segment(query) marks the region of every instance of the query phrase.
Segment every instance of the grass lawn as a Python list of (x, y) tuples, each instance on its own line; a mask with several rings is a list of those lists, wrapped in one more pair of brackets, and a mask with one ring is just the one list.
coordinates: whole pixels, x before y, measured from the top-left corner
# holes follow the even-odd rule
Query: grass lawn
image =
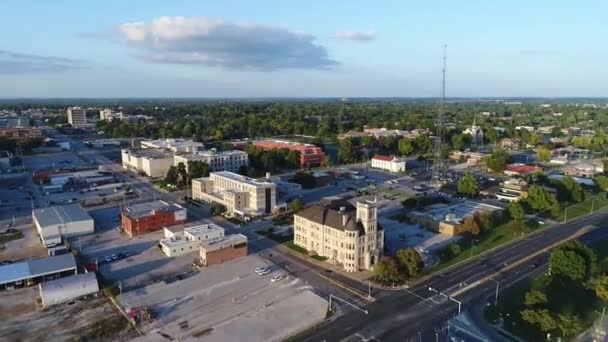
[(273, 229), (272, 228), (268, 229), (257, 231), (257, 234), (261, 235), (269, 239), (282, 244), (283, 243), (294, 240), (293, 239), (293, 235), (282, 235), (273, 233)]
[[(478, 241), (473, 244), (473, 249), (471, 252), (471, 242), (468, 240), (461, 240), (460, 244), (461, 252), (460, 254), (453, 258), (441, 257), (440, 262), (428, 270), (429, 273), (435, 272), (462, 261), (479, 254), (492, 248), (496, 247), (514, 239), (516, 236), (512, 227), (512, 221), (498, 226), (491, 231), (484, 235), (476, 238)], [(526, 229), (526, 233), (528, 233), (530, 229)]]
[(292, 240), (285, 245), (289, 248), (295, 251), (305, 255), (308, 255), (308, 251), (304, 248), (301, 247), (294, 244)]
[[(596, 197), (586, 199), (585, 201), (569, 206), (567, 210), (567, 220), (571, 220), (583, 215), (591, 213), (592, 204), (595, 211), (608, 205), (608, 199), (603, 196), (594, 196)], [(565, 211), (564, 209), (558, 217), (558, 220), (563, 220), (565, 216)]]

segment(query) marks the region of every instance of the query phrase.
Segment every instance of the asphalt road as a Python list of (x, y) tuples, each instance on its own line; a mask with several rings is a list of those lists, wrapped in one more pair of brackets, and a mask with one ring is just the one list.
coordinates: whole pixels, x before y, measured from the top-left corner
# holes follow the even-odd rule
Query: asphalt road
[[(608, 218), (608, 212), (598, 212), (598, 213), (572, 221), (566, 224), (556, 225), (540, 233), (532, 235), (479, 258), (447, 270), (408, 290), (384, 291), (376, 296), (376, 301), (366, 306), (369, 315), (354, 311), (348, 311), (341, 317), (298, 336), (297, 341), (364, 341), (368, 340), (387, 341), (402, 341), (421, 332), (427, 332), (441, 326), (458, 311), (458, 305), (428, 290), (428, 286), (448, 294), (485, 277), (491, 275), (533, 253), (544, 249), (576, 233), (585, 226), (604, 223)], [(455, 298), (463, 303), (462, 311), (472, 302), (488, 294), (496, 285), (489, 281)], [(531, 260), (496, 276), (496, 280), (502, 283), (512, 281), (522, 276), (522, 270), (541, 260), (542, 254), (538, 260)]]

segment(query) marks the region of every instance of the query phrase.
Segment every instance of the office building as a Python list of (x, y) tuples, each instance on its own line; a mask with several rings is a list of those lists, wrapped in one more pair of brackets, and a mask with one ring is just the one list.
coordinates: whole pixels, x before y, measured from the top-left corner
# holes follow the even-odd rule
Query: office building
[(299, 163), (301, 167), (320, 166), (324, 159), (325, 154), (321, 148), (311, 144), (302, 143), (283, 140), (259, 140), (253, 141), (253, 145), (264, 150), (281, 149), (287, 149), (291, 151), (295, 151), (299, 153)]
[(248, 255), (248, 248), (247, 237), (242, 234), (232, 234), (226, 236), (203, 241), (200, 247), (200, 261), (203, 266), (206, 267), (231, 261)]
[(310, 253), (315, 253), (320, 256), (328, 258), (328, 262), (340, 266), (347, 272), (372, 269), (383, 253), (384, 231), (378, 228), (376, 203), (368, 200), (358, 200), (355, 207), (345, 200), (334, 200), (312, 205), (294, 214), (294, 243), (298, 246), (304, 248)]
[(122, 165), (125, 169), (134, 171), (139, 173), (143, 173), (150, 178), (162, 178), (166, 176), (168, 170), (173, 164), (173, 155), (169, 152), (158, 149), (122, 149), (121, 152)]
[(174, 155), (174, 164), (176, 167), (179, 163), (183, 163), (186, 167), (186, 171), (188, 168), (188, 162), (199, 161), (203, 162), (209, 165), (212, 171), (223, 171), (238, 172), (239, 168), (249, 165), (249, 160), (247, 152), (237, 150), (217, 152), (216, 150), (212, 149), (212, 150), (196, 152), (192, 154)]
[(12, 139), (17, 140), (23, 140), (37, 138), (42, 138), (42, 130), (38, 128), (26, 128), (8, 127), (6, 128), (0, 128), (0, 138)]
[(87, 125), (86, 112), (86, 110), (80, 107), (69, 107), (67, 110), (67, 114), (68, 122), (71, 126), (76, 128), (83, 127)]
[(226, 207), (228, 215), (247, 217), (270, 214), (275, 212), (276, 208), (276, 185), (271, 182), (258, 180), (230, 172), (226, 171), (212, 172), (209, 177), (198, 178), (192, 181), (192, 199), (221, 204)]
[(99, 112), (99, 120), (112, 121), (110, 120), (117, 119), (123, 119), (124, 117), (122, 111), (118, 112), (114, 112), (112, 109), (106, 108), (105, 109), (101, 109)]
[(175, 139), (170, 139), (146, 140), (142, 140), (140, 143), (141, 148), (146, 149), (160, 149), (172, 152), (176, 154), (180, 154), (195, 153), (204, 148), (203, 143), (195, 142), (191, 139)]
[(70, 204), (72, 205), (58, 206), (33, 210), (32, 215), (34, 225), (44, 246), (49, 247), (56, 246), (62, 242), (62, 237), (68, 238), (81, 235), (90, 234), (94, 232), (94, 219), (78, 204)]
[(125, 207), (121, 214), (121, 228), (130, 236), (138, 236), (167, 227), (174, 225), (185, 223), (187, 218), (187, 209), (178, 204), (172, 203), (160, 200), (150, 202), (134, 204)]
[(166, 228), (164, 230), (164, 238), (159, 241), (159, 244), (163, 252), (169, 257), (178, 256), (192, 252), (198, 252), (202, 242), (225, 237), (224, 236), (224, 229), (217, 225), (213, 224), (205, 224), (186, 228), (178, 232), (173, 232)]
[(371, 167), (386, 170), (390, 172), (404, 172), (406, 169), (406, 160), (393, 156), (379, 155), (375, 155), (371, 161)]

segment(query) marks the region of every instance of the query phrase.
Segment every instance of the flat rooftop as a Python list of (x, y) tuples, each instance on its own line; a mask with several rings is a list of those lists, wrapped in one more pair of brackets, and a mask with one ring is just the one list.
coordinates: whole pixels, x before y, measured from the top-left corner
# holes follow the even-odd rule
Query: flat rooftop
[(163, 150), (159, 149), (149, 148), (151, 149), (123, 149), (123, 151), (134, 157), (139, 158), (161, 159), (162, 158), (173, 158), (172, 154)]
[(201, 151), (190, 154), (179, 155), (179, 157), (189, 160), (195, 160), (214, 157), (220, 157), (243, 156), (247, 156), (247, 152), (236, 150), (216, 152), (217, 151), (206, 150), (208, 151)]
[(183, 229), (183, 231), (195, 236), (206, 234), (211, 232), (224, 231), (224, 228), (212, 223), (208, 224), (206, 224), (189, 227)]
[(246, 235), (240, 234), (231, 234), (222, 237), (203, 241), (201, 243), (201, 248), (207, 252), (209, 252), (224, 248), (233, 245), (241, 243), (246, 243), (248, 239)]
[(37, 209), (33, 210), (33, 214), (40, 225), (42, 227), (61, 224), (91, 220), (93, 218), (78, 204), (72, 204), (68, 205)]
[(220, 171), (216, 172), (212, 172), (210, 176), (213, 175), (226, 178), (244, 183), (256, 186), (265, 185), (273, 185), (273, 183), (259, 180), (228, 171)]
[(128, 206), (125, 211), (125, 215), (132, 218), (143, 217), (147, 216), (152, 215), (154, 211), (158, 210), (171, 211), (176, 211), (183, 210), (183, 207), (177, 204), (159, 200), (156, 201), (133, 204)]
[[(414, 212), (420, 215), (425, 215), (436, 221), (442, 221), (456, 223), (460, 223), (463, 219), (476, 213), (490, 213), (499, 210), (504, 210), (500, 207), (478, 202), (465, 200), (450, 205), (436, 206), (431, 206), (429, 210)], [(446, 216), (450, 214), (455, 218), (451, 220), (446, 220)]]

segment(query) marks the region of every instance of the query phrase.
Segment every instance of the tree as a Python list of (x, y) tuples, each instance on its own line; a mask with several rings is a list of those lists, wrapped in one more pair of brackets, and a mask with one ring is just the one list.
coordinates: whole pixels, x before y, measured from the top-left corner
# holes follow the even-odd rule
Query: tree
[(523, 208), (519, 202), (520, 201), (514, 201), (509, 203), (508, 208), (509, 216), (519, 225), (520, 229), (523, 229), (523, 222), (525, 217)]
[(403, 138), (399, 140), (398, 146), (398, 150), (400, 154), (404, 156), (408, 156), (412, 154), (414, 148), (410, 139), (406, 138)]
[(560, 331), (563, 337), (570, 337), (575, 335), (582, 330), (582, 324), (579, 317), (575, 315), (569, 314), (559, 314), (557, 320), (557, 327)]
[(525, 295), (525, 302), (524, 302), (526, 306), (533, 306), (546, 304), (548, 302), (546, 294), (538, 290), (530, 290), (532, 291), (528, 291)]
[(555, 251), (551, 256), (550, 261), (551, 268), (554, 275), (572, 279), (576, 281), (584, 279), (588, 271), (584, 259), (574, 251), (568, 250), (560, 250)]
[(450, 256), (453, 258), (457, 256), (461, 253), (461, 246), (457, 243), (451, 243), (448, 248), (449, 250)]
[(285, 159), (288, 164), (289, 167), (292, 168), (296, 168), (300, 165), (299, 162), (299, 156), (298, 152), (294, 151), (295, 150), (290, 150), (287, 154), (286, 158)]
[(523, 320), (529, 323), (534, 326), (538, 327), (542, 332), (548, 332), (557, 329), (557, 324), (556, 320), (552, 316), (548, 309), (540, 309), (536, 310), (532, 309), (526, 309), (521, 312), (521, 316)]
[(558, 183), (559, 190), (558, 192), (562, 200), (571, 202), (576, 203), (580, 202), (585, 199), (585, 195), (584, 191), (580, 185), (570, 176), (566, 176), (562, 178), (560, 183)]
[(536, 185), (531, 185), (528, 191), (528, 197), (526, 201), (529, 206), (536, 211), (544, 211), (552, 209), (552, 207), (558, 203), (555, 195), (543, 187)]
[(300, 184), (303, 188), (308, 189), (314, 188), (315, 186), (315, 180), (314, 176), (310, 173), (302, 170), (298, 170), (295, 174), (292, 179), (292, 182)]
[(375, 147), (376, 143), (376, 140), (374, 136), (372, 135), (366, 135), (361, 138), (361, 145), (365, 147), (371, 148)]
[(423, 155), (429, 152), (431, 148), (431, 141), (429, 137), (425, 134), (420, 134), (414, 139), (413, 144), (415, 148), (414, 150), (420, 155)]
[(300, 211), (303, 207), (303, 205), (300, 199), (299, 198), (295, 198), (297, 199), (292, 200), (289, 206), (290, 210), (294, 213), (296, 213)]
[(551, 136), (554, 137), (559, 137), (563, 136), (563, 134), (561, 130), (561, 127), (557, 126), (556, 126), (552, 128), (551, 132)]
[(450, 138), (453, 149), (458, 150), (462, 150), (465, 146), (465, 142), (462, 134), (455, 134)]
[(474, 236), (475, 236), (479, 235), (481, 231), (478, 222), (476, 221), (474, 216), (467, 216), (460, 225), (460, 231), (463, 232), (467, 232)]
[(187, 184), (188, 178), (188, 172), (186, 171), (186, 167), (184, 163), (180, 162), (177, 166), (176, 169), (178, 177), (177, 184), (178, 187), (181, 188)]
[(166, 175), (164, 181), (166, 184), (176, 185), (177, 184), (179, 175), (178, 176), (177, 168), (174, 166), (170, 166)]
[(381, 283), (387, 284), (400, 283), (401, 281), (397, 263), (393, 258), (387, 257), (383, 257), (374, 267), (374, 272), (376, 280)]
[(605, 302), (608, 302), (608, 275), (601, 275), (591, 281), (591, 287), (599, 299)]
[(339, 156), (340, 161), (344, 163), (351, 163), (355, 161), (356, 161), (356, 152), (355, 152), (352, 140), (349, 138), (345, 138), (340, 141), (338, 154)]
[(210, 173), (210, 166), (206, 163), (202, 161), (188, 161), (188, 173), (189, 183), (193, 179), (204, 177), (208, 177)]
[(541, 146), (536, 150), (537, 159), (542, 162), (547, 162), (551, 160), (551, 154), (552, 156), (551, 150), (543, 146)]
[(334, 164), (333, 163), (330, 157), (326, 155), (323, 160), (321, 164), (322, 167), (330, 167)]
[(601, 176), (598, 176), (594, 177), (594, 181), (597, 187), (603, 191), (608, 191), (608, 177), (600, 175)]
[(227, 212), (227, 207), (222, 204), (217, 203), (213, 203), (210, 209), (211, 214), (215, 216), (218, 216), (223, 214)]
[(501, 173), (504, 171), (506, 165), (510, 159), (510, 155), (505, 150), (501, 149), (496, 149), (489, 158), (486, 163), (488, 168), (494, 172)]
[(493, 127), (488, 127), (488, 128), (484, 130), (484, 138), (488, 141), (492, 143), (494, 143), (498, 141), (499, 137), (497, 130)]
[(478, 194), (479, 190), (478, 185), (474, 177), (468, 173), (463, 176), (464, 177), (459, 180), (457, 184), (457, 189), (458, 193), (462, 194), (468, 197), (474, 197)]
[(396, 256), (399, 261), (400, 265), (406, 270), (409, 277), (414, 277), (420, 275), (424, 268), (424, 263), (419, 253), (415, 249), (411, 248), (407, 248), (405, 249), (401, 249), (397, 251)]

